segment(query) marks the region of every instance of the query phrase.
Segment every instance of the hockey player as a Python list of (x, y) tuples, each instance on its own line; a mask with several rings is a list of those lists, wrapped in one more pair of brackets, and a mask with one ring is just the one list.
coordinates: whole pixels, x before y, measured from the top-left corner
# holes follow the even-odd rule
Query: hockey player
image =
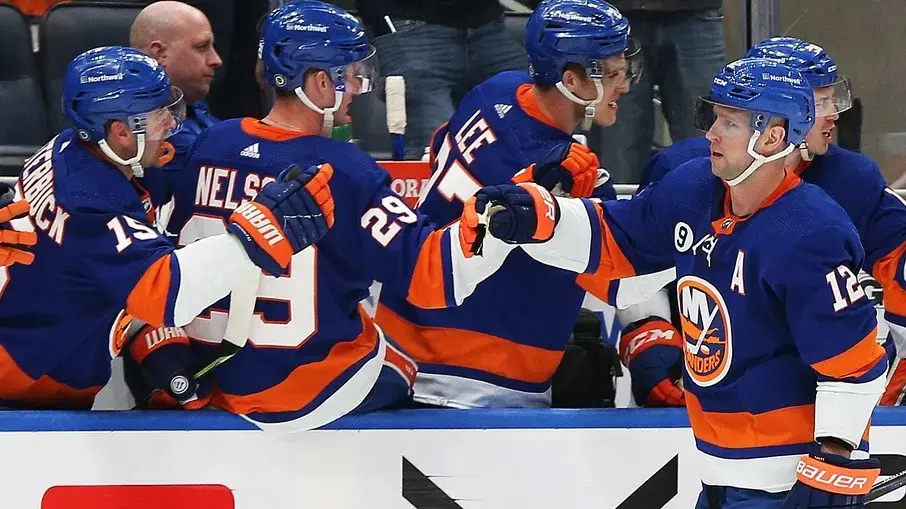
[[(677, 289), (687, 408), (702, 461), (703, 489), (696, 508), (860, 508), (879, 471), (878, 463), (854, 452), (866, 436), (870, 417), (883, 389), (887, 361), (884, 350), (877, 344), (875, 310), (856, 279), (864, 254), (855, 228), (841, 207), (819, 189), (784, 169), (784, 157), (796, 149), (815, 122), (815, 96), (802, 75), (776, 61), (748, 58), (730, 64), (713, 79), (710, 98), (701, 102), (697, 118), (709, 117), (710, 157), (691, 161), (632, 199), (597, 203), (557, 198), (561, 220), (550, 242), (521, 247), (539, 261), (555, 259), (573, 245), (572, 255), (585, 264), (584, 272), (606, 271), (616, 279), (674, 264), (679, 275)], [(518, 215), (506, 207), (490, 218), (489, 233), (509, 242), (519, 229)], [(497, 196), (485, 189), (473, 205), (482, 214)]]
[(17, 263), (28, 265), (33, 262), (33, 254), (24, 248), (36, 244), (37, 238), (35, 232), (25, 231), (18, 231), (9, 227), (9, 221), (27, 215), (29, 204), (24, 200), (13, 202), (13, 190), (7, 185), (0, 182), (0, 267), (5, 267)]
[[(375, 78), (374, 53), (358, 20), (335, 6), (315, 1), (296, 1), (277, 8), (265, 17), (259, 49), (264, 80), (276, 90), (276, 102), (266, 118), (229, 120), (207, 129), (199, 138), (176, 195), (176, 206), (168, 228), (183, 245), (223, 230), (223, 222), (242, 199), (253, 196), (264, 183), (274, 179), (285, 166), (299, 159), (304, 165), (330, 164), (333, 170), (330, 186), (336, 203), (334, 227), (315, 247), (293, 256), (289, 277), (262, 276), (248, 344), (233, 358), (216, 369), (212, 404), (243, 416), (265, 429), (293, 431), (320, 427), (347, 413), (374, 410), (408, 398), (417, 365), (390, 341), (359, 305), (374, 280), (379, 280), (421, 307), (440, 307), (460, 303), (482, 279), (494, 271), (513, 247), (498, 242), (477, 258), (468, 250), (477, 222), (439, 229), (408, 207), (389, 187), (389, 175), (354, 145), (330, 139), (334, 111), (344, 111), (353, 97), (368, 91)], [(218, 342), (224, 333), (228, 307), (222, 301), (185, 328), (190, 337), (202, 343)], [(543, 206), (536, 222), (538, 230), (552, 231), (554, 217), (547, 218)], [(548, 193), (538, 195), (539, 204), (553, 202)]]
[[(244, 213), (229, 217), (230, 233), (208, 238), (188, 248), (176, 250), (152, 225), (147, 194), (134, 182), (135, 173), (158, 162), (160, 143), (178, 126), (180, 95), (157, 62), (134, 49), (102, 46), (79, 55), (70, 64), (64, 77), (62, 104), (74, 128), (63, 131), (27, 161), (17, 183), (17, 194), (30, 202), (29, 217), (15, 220), (14, 226), (37, 233), (34, 264), (0, 268), (0, 405), (25, 407), (90, 408), (94, 397), (110, 376), (110, 361), (123, 347), (124, 332), (133, 318), (157, 326), (182, 326), (229, 292), (238, 274), (258, 266), (282, 273), (293, 254), (318, 239), (307, 226), (320, 221), (326, 232), (326, 218), (321, 217), (321, 207), (329, 211), (330, 194), (316, 167), (303, 173), (310, 181), (275, 182), (263, 189), (256, 201), (247, 203)], [(157, 365), (165, 354), (163, 349), (160, 354), (144, 359)], [(311, 200), (311, 192), (324, 199), (316, 203)], [(305, 218), (317, 212), (319, 220)]]
[[(836, 62), (819, 46), (791, 37), (778, 37), (762, 41), (749, 51), (748, 56), (778, 59), (801, 73), (814, 89), (818, 120), (798, 148), (785, 158), (786, 167), (800, 176), (804, 180), (820, 187), (842, 206), (856, 227), (866, 255), (864, 266), (883, 286), (885, 316), (890, 328), (890, 341), (896, 342), (901, 354), (893, 357), (886, 390), (881, 405), (901, 404), (906, 383), (906, 362), (901, 362), (906, 342), (906, 289), (897, 268), (903, 265), (903, 254), (906, 250), (906, 205), (901, 198), (888, 188), (876, 164), (865, 155), (846, 150), (832, 143), (830, 136), (839, 114), (850, 108), (852, 104), (849, 81), (838, 73)], [(638, 403), (656, 404), (661, 401), (651, 387), (667, 387), (673, 377), (668, 373), (678, 373), (681, 361), (680, 347), (664, 343), (641, 354), (629, 355), (633, 338), (646, 331), (661, 330), (665, 336), (670, 329), (668, 308), (653, 301), (617, 313), (626, 323), (635, 322), (623, 332), (623, 352), (630, 365), (634, 392)], [(662, 151), (653, 158), (646, 171), (650, 181), (656, 181), (683, 163), (697, 157), (708, 157), (710, 153), (709, 141), (703, 137), (685, 140)], [(660, 302), (667, 302), (661, 295)]]
[[(570, 136), (579, 124), (610, 126), (617, 120), (617, 100), (627, 92), (641, 65), (631, 43), (629, 22), (614, 7), (601, 0), (547, 0), (537, 7), (526, 25), (525, 44), (532, 72), (503, 72), (477, 86), (463, 100), (454, 116), (434, 134), (431, 147), (433, 174), (428, 191), (421, 196), (418, 209), (440, 225), (457, 219), (465, 202), (482, 186), (533, 180), (552, 190), (560, 181), (564, 192), (580, 197), (616, 198), (610, 182), (596, 186), (599, 158)], [(460, 408), (483, 407), (546, 407), (551, 405), (551, 382), (579, 314), (589, 278), (542, 265), (520, 251), (512, 253), (506, 264), (461, 307), (423, 311), (387, 289), (382, 289), (376, 321), (420, 364), (414, 397), (419, 403)], [(607, 284), (593, 289), (607, 297)]]

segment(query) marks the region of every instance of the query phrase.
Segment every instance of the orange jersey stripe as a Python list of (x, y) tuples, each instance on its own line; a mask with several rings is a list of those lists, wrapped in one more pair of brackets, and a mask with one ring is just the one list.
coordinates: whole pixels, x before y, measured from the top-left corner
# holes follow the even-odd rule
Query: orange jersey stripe
[(550, 116), (544, 112), (539, 103), (532, 93), (533, 84), (523, 84), (518, 87), (516, 95), (518, 104), (527, 115), (543, 123), (555, 128), (560, 129)]
[(877, 328), (874, 328), (871, 332), (851, 348), (829, 359), (813, 364), (812, 369), (825, 376), (838, 379), (862, 376), (877, 364), (886, 354), (884, 348), (877, 343)]
[(906, 250), (906, 242), (887, 255), (881, 258), (875, 263), (872, 271), (874, 276), (883, 287), (883, 297), (885, 310), (894, 314), (901, 316), (906, 316), (906, 291), (898, 283), (895, 278)]
[(83, 389), (75, 389), (57, 381), (45, 375), (36, 380), (20, 369), (15, 361), (4, 348), (0, 345), (0, 399), (10, 401), (20, 402), (35, 407), (79, 409), (90, 409), (95, 396), (100, 390), (100, 386)]
[(170, 265), (172, 254), (166, 254), (153, 263), (146, 271), (127, 298), (126, 309), (127, 313), (150, 325), (157, 327), (165, 325), (165, 314), (172, 277)]
[(300, 137), (304, 135), (304, 133), (283, 128), (265, 123), (257, 119), (247, 117), (242, 119), (240, 123), (241, 128), (246, 134), (270, 141), (284, 141)]
[(553, 351), (522, 344), (495, 336), (472, 331), (434, 327), (418, 327), (387, 308), (379, 305), (376, 319), (381, 328), (418, 362), (440, 364), (478, 370), (518, 381), (532, 383), (544, 383), (551, 379), (563, 356), (563, 351)]
[(754, 414), (747, 412), (704, 412), (696, 396), (687, 390), (686, 395), (687, 409), (694, 434), (697, 438), (715, 446), (727, 448), (751, 448), (795, 444), (812, 442), (814, 438), (815, 405), (811, 404), (789, 407), (759, 414)]
[(431, 233), (423, 243), (414, 269), (410, 284), (408, 299), (412, 304), (425, 309), (433, 309), (446, 307), (444, 282), (443, 257), (442, 243), (444, 239), (444, 230), (439, 230)]
[(302, 365), (293, 370), (282, 382), (264, 391), (247, 395), (236, 395), (223, 393), (215, 388), (211, 400), (213, 405), (233, 413), (246, 414), (257, 412), (283, 412), (300, 410), (312, 402), (322, 391), (351, 366), (368, 356), (377, 345), (378, 335), (373, 322), (359, 307), (359, 312), (365, 329), (354, 340), (337, 342), (323, 360)]

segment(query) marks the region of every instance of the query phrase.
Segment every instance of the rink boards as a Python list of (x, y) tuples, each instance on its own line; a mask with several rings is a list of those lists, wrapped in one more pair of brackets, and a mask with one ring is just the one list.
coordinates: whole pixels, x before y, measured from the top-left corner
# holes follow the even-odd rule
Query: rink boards
[[(57, 509), (113, 509), (126, 499), (131, 509), (188, 508), (230, 509), (273, 508), (439, 508), (691, 508), (699, 488), (698, 460), (687, 418), (682, 410), (614, 409), (608, 410), (414, 410), (343, 418), (326, 429), (282, 436), (259, 431), (241, 418), (217, 411), (183, 412), (0, 412), (0, 449), (3, 453), (2, 507)], [(906, 409), (878, 409), (873, 422), (872, 453), (881, 459), (883, 476), (906, 469)], [(903, 489), (890, 494), (872, 507), (885, 509), (906, 508)]]

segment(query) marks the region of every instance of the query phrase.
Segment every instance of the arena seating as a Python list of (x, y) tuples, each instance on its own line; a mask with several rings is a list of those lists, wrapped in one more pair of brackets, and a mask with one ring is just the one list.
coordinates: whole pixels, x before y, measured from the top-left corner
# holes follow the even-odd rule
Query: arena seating
[(0, 174), (16, 174), (21, 167), (23, 160), (35, 152), (39, 146), (44, 144), (49, 137), (47, 117), (33, 53), (29, 27), (26, 20), (18, 10), (7, 4), (0, 4), (0, 87)]

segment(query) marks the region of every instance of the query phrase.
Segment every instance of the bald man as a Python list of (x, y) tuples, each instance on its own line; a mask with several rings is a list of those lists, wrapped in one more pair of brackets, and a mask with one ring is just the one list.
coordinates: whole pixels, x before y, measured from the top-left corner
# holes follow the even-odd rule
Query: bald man
[(134, 20), (130, 32), (130, 45), (156, 59), (166, 70), (174, 86), (182, 90), (187, 107), (186, 119), (181, 130), (167, 140), (173, 147), (166, 147), (165, 156), (167, 162), (158, 170), (148, 169), (141, 183), (149, 192), (154, 206), (159, 207), (171, 200), (173, 188), (195, 138), (205, 129), (219, 121), (208, 112), (207, 105), (202, 102), (208, 93), (216, 70), (222, 65), (222, 60), (214, 48), (214, 37), (209, 21), (203, 12), (185, 3), (173, 1), (159, 1), (146, 6)]

